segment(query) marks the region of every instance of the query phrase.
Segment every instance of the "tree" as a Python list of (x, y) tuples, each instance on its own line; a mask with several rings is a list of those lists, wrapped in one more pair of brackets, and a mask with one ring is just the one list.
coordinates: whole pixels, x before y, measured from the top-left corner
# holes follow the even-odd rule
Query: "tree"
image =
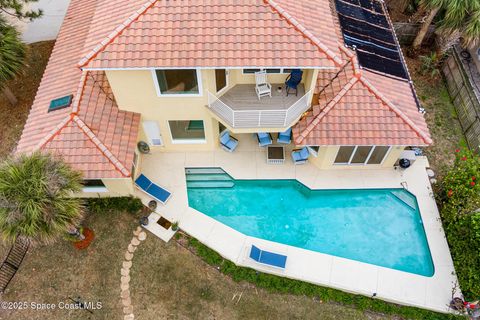
[(440, 47), (440, 52), (446, 51), (453, 40), (457, 40), (461, 39), (465, 46), (474, 44), (480, 38), (480, 0), (420, 0), (420, 6), (429, 12), (418, 33), (414, 41), (412, 46), (415, 51), (419, 49), (432, 22), (439, 12), (442, 12), (443, 18), (437, 24), (441, 37), (446, 37), (442, 41), (445, 45)]
[(29, 10), (25, 9), (25, 6), (31, 3), (38, 2), (38, 0), (0, 0), (0, 11), (6, 15), (14, 17), (20, 19), (27, 19), (32, 20), (39, 17), (43, 14), (42, 10)]
[(7, 81), (12, 80), (18, 74), (19, 74), (25, 64), (26, 50), (25, 46), (20, 39), (20, 36), (18, 32), (14, 27), (7, 24), (4, 20), (0, 19), (0, 87), (8, 100), (13, 106), (18, 102), (15, 96), (7, 85)]
[(81, 191), (81, 174), (73, 170), (60, 159), (44, 153), (36, 152), (30, 155), (23, 155), (16, 157), (11, 157), (4, 161), (0, 168), (0, 236), (7, 242), (13, 242), (17, 237), (21, 237), (33, 243), (49, 244), (68, 233), (74, 234), (83, 216), (83, 208), (79, 198), (73, 198), (72, 194)]

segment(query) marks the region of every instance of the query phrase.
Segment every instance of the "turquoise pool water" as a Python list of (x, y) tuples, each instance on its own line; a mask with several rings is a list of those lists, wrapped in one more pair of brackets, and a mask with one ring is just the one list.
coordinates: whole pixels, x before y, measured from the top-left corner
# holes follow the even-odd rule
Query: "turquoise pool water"
[(232, 180), (228, 188), (223, 180), (220, 184), (200, 184), (201, 175), (187, 175), (188, 199), (191, 207), (247, 235), (336, 256), (426, 276), (433, 276), (434, 269), (429, 249), (415, 197), (404, 189), (321, 190), (311, 190), (295, 180)]

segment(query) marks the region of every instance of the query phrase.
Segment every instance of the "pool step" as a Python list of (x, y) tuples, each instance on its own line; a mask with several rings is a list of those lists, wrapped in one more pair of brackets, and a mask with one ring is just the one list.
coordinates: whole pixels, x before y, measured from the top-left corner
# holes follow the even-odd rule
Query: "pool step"
[(399, 200), (405, 204), (409, 207), (414, 210), (416, 210), (416, 197), (411, 194), (410, 193), (403, 190), (393, 190), (395, 191), (391, 191), (391, 194), (397, 198)]
[(220, 168), (187, 168), (185, 169), (187, 184), (187, 188), (230, 188), (234, 186), (234, 181), (225, 171)]
[(187, 188), (230, 188), (234, 186), (234, 182), (232, 181), (187, 181)]
[(185, 171), (186, 174), (226, 174), (226, 172), (220, 168), (186, 168)]
[(187, 181), (230, 181), (232, 180), (230, 176), (229, 175), (224, 173), (225, 174), (188, 174), (186, 175), (187, 179)]

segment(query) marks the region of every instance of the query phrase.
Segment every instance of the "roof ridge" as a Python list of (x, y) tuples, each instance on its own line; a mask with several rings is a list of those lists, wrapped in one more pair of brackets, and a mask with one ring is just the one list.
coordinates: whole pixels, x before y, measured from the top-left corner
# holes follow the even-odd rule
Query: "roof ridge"
[(84, 133), (95, 145), (102, 153), (113, 165), (122, 175), (128, 177), (132, 174), (130, 172), (107, 147), (106, 145), (101, 142), (95, 134), (79, 116), (72, 114), (72, 119)]
[(333, 108), (344, 96), (360, 79), (356, 77), (352, 77), (347, 83), (337, 94), (321, 111), (307, 126), (302, 132), (295, 140), (296, 143), (301, 143), (306, 137), (314, 128)]
[(334, 52), (325, 45), (313, 34), (306, 28), (296, 19), (284, 9), (277, 3), (273, 0), (262, 0), (269, 6), (282, 17), (286, 20), (288, 24), (292, 25), (295, 29), (301, 33), (307, 38), (316, 46), (322, 51), (326, 54), (327, 58), (331, 59), (337, 67), (341, 66), (343, 62)]
[(48, 133), (45, 137), (41, 139), (38, 143), (33, 149), (32, 151), (38, 150), (45, 146), (48, 142), (52, 141), (54, 137), (56, 137), (72, 120), (73, 122), (73, 116), (72, 114), (68, 114), (63, 120)]
[(101, 51), (125, 30), (129, 26), (155, 4), (159, 0), (148, 0), (143, 6), (132, 14), (122, 23), (118, 26), (106, 37), (96, 46), (84, 57), (78, 62), (78, 67), (83, 67), (87, 64)]
[(359, 77), (360, 82), (371, 92), (380, 100), (386, 105), (395, 113), (408, 125), (428, 144), (430, 144), (434, 141), (427, 135), (406, 115), (391, 102), (379, 91), (375, 88), (373, 84), (368, 81), (363, 75)]

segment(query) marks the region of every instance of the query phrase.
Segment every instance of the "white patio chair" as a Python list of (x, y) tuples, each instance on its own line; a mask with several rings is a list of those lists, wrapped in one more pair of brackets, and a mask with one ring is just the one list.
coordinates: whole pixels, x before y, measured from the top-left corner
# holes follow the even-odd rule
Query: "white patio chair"
[(267, 96), (271, 97), (271, 86), (267, 79), (267, 75), (266, 71), (255, 72), (256, 87), (255, 88), (259, 101), (261, 97)]

